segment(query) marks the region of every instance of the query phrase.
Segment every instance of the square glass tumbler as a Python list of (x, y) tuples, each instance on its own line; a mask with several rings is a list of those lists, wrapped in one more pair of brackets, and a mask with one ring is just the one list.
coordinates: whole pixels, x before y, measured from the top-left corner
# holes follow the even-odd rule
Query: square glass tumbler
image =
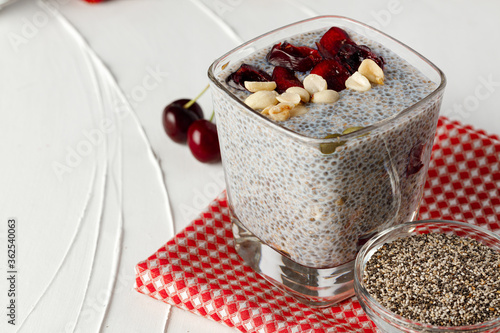
[[(335, 16), (323, 16), (295, 23), (270, 32), (245, 43), (216, 60), (208, 69), (227, 189), (227, 193), (237, 251), (247, 264), (269, 281), (310, 306), (327, 306), (354, 295), (353, 274), (354, 260), (360, 247), (377, 232), (390, 226), (414, 220), (417, 216), (431, 153), (445, 81), (443, 73), (429, 61), (402, 43), (362, 23), (347, 18)], [(383, 46), (408, 62), (435, 84), (435, 89), (427, 96), (399, 113), (356, 132), (326, 139), (307, 137), (284, 127), (282, 123), (274, 122), (247, 106), (225, 82), (227, 76), (244, 62), (247, 57), (292, 37), (306, 32), (327, 29), (333, 25), (355, 32)]]

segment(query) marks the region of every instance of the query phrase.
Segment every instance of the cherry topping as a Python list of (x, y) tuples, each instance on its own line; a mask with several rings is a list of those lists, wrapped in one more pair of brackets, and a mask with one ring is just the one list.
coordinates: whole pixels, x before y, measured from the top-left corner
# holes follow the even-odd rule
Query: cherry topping
[(364, 59), (371, 59), (374, 61), (383, 69), (384, 62), (383, 58), (379, 56), (372, 52), (370, 48), (364, 45), (346, 44), (341, 46), (337, 54), (338, 58), (347, 69), (353, 74), (359, 67), (361, 63)]
[(285, 42), (283, 43), (279, 43), (273, 46), (266, 58), (269, 63), (276, 66), (281, 66), (296, 71), (308, 71), (316, 64), (321, 61), (321, 56), (317, 50), (304, 46), (298, 47)]
[[(319, 44), (321, 45), (321, 51), (319, 47), (320, 54), (322, 51), (331, 55), (336, 55), (342, 45), (347, 44), (355, 44), (350, 38), (348, 34), (343, 29), (336, 27), (332, 27), (324, 34), (320, 40)], [(322, 52), (322, 56), (328, 59), (329, 57), (325, 57)]]
[(270, 75), (262, 70), (250, 65), (246, 64), (242, 64), (236, 71), (229, 75), (225, 82), (232, 87), (239, 90), (246, 90), (244, 83), (246, 81), (267, 82), (272, 80)]
[(337, 92), (345, 89), (345, 81), (349, 78), (350, 74), (346, 68), (338, 61), (335, 59), (328, 59), (322, 61), (313, 68), (310, 73), (319, 75), (327, 81), (328, 89), (336, 90)]
[(327, 50), (324, 46), (317, 42), (316, 41), (316, 45), (319, 53), (323, 59), (334, 59), (336, 58), (336, 54), (334, 54)]
[(194, 157), (201, 162), (206, 163), (219, 161), (221, 157), (217, 132), (216, 125), (205, 119), (195, 120), (189, 128), (187, 136), (188, 145)]
[(416, 145), (411, 149), (411, 150), (408, 157), (408, 162), (406, 170), (406, 177), (408, 177), (418, 172), (423, 167), (423, 163), (422, 161), (425, 144), (420, 143)]
[(295, 75), (293, 71), (287, 68), (279, 66), (276, 66), (273, 71), (272, 80), (276, 82), (277, 87), (276, 89), (279, 94), (284, 93), (288, 88), (296, 86), (303, 87), (302, 83)]

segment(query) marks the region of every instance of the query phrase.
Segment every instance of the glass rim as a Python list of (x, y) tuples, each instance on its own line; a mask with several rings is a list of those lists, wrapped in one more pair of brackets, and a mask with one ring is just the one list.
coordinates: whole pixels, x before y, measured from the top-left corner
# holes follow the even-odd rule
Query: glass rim
[(373, 245), (392, 232), (409, 227), (414, 227), (431, 223), (447, 225), (452, 225), (469, 228), (493, 238), (500, 244), (500, 236), (482, 227), (468, 223), (450, 220), (429, 219), (405, 223), (388, 228), (382, 231), (370, 239), (360, 250), (355, 260), (354, 277), (354, 287), (356, 296), (368, 307), (372, 308), (378, 317), (384, 316), (389, 318), (391, 325), (396, 324), (408, 329), (407, 325), (411, 325), (413, 329), (421, 328), (430, 332), (439, 332), (447, 330), (470, 332), (483, 332), (479, 329), (489, 329), (493, 327), (500, 327), (500, 316), (494, 319), (489, 321), (467, 326), (438, 326), (417, 322), (403, 317), (389, 310), (378, 302), (366, 289), (361, 279), (363, 269), (365, 265), (365, 259), (368, 253), (373, 251), (368, 251)]
[[(446, 85), (447, 80), (443, 72), (429, 60), (413, 49), (405, 44), (379, 30), (359, 21), (347, 17), (334, 15), (323, 15), (295, 22), (272, 30), (256, 37), (244, 43), (229, 51), (214, 61), (210, 66), (208, 70), (208, 77), (218, 88), (222, 90), (254, 117), (260, 117), (266, 124), (292, 138), (310, 144), (321, 144), (340, 141), (340, 139), (347, 140), (361, 136), (401, 118), (420, 106), (442, 93)], [(357, 131), (346, 134), (342, 134), (334, 138), (314, 138), (301, 134), (269, 120), (268, 118), (252, 109), (236, 96), (215, 77), (214, 72), (218, 65), (223, 62), (226, 58), (240, 50), (264, 38), (286, 29), (313, 21), (327, 20), (334, 19), (343, 20), (362, 27), (367, 30), (371, 30), (396, 43), (418, 57), (439, 75), (441, 81), (436, 89), (420, 100), (394, 115), (384, 119)], [(221, 66), (227, 66), (227, 63)]]

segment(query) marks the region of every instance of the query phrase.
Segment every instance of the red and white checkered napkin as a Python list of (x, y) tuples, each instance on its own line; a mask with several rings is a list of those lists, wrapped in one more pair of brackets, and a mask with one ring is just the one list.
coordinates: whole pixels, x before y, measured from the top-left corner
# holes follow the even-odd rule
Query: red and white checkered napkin
[[(146, 260), (136, 265), (136, 289), (146, 295), (246, 332), (375, 332), (374, 325), (363, 312), (355, 297), (327, 309), (315, 309), (302, 304), (270, 284), (243, 263), (235, 251), (225, 194), (221, 194), (198, 218)], [(441, 117), (439, 124), (421, 210), (421, 219), (449, 219), (470, 222), (500, 233), (500, 142), (497, 136), (488, 135), (484, 132)]]

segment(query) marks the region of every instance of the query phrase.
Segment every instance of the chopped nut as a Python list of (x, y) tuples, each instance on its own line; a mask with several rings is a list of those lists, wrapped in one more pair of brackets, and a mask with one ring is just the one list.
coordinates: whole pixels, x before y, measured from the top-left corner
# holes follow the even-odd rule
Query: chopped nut
[(358, 72), (365, 76), (369, 81), (378, 84), (384, 84), (384, 73), (383, 71), (376, 62), (371, 59), (364, 59), (360, 65), (358, 69)]
[(296, 105), (285, 103), (280, 103), (276, 105), (269, 108), (268, 112), (271, 119), (278, 121), (284, 121), (290, 118), (290, 110), (294, 108), (295, 106)]
[(304, 88), (308, 91), (310, 95), (312, 95), (317, 92), (322, 91), (327, 89), (327, 83), (325, 79), (319, 75), (315, 74), (310, 74), (304, 78), (303, 82)]
[(276, 98), (276, 96), (279, 94), (275, 91), (259, 91), (252, 94), (245, 99), (245, 104), (246, 104), (250, 107), (255, 110), (258, 109), (264, 109), (269, 106), (272, 105), (276, 105), (278, 102)]
[(269, 109), (275, 105), (270, 105), (272, 106), (269, 106), (264, 109), (260, 112), (262, 115), (269, 115)]
[(300, 103), (301, 101), (301, 96), (295, 93), (288, 93), (286, 92), (276, 97), (277, 100), (282, 103), (292, 104), (296, 105)]
[(310, 96), (309, 92), (305, 89), (301, 87), (291, 87), (286, 90), (286, 93), (293, 93), (297, 94), (301, 97), (301, 101), (304, 103), (305, 103), (309, 102), (310, 98)]
[(357, 71), (347, 79), (345, 83), (346, 88), (357, 91), (361, 91), (362, 92), (367, 91), (371, 89), (371, 85), (368, 79), (360, 73)]
[(273, 81), (268, 82), (250, 81), (246, 81), (245, 80), (244, 85), (247, 90), (251, 92), (264, 91), (270, 91), (275, 90), (277, 86), (275, 82)]
[(311, 102), (316, 103), (333, 103), (337, 101), (340, 97), (338, 93), (336, 91), (332, 90), (325, 90), (314, 93), (312, 96)]
[(294, 117), (302, 115), (307, 113), (309, 110), (307, 107), (301, 104), (300, 104), (298, 105), (297, 105), (293, 108), (290, 111), (290, 117)]

